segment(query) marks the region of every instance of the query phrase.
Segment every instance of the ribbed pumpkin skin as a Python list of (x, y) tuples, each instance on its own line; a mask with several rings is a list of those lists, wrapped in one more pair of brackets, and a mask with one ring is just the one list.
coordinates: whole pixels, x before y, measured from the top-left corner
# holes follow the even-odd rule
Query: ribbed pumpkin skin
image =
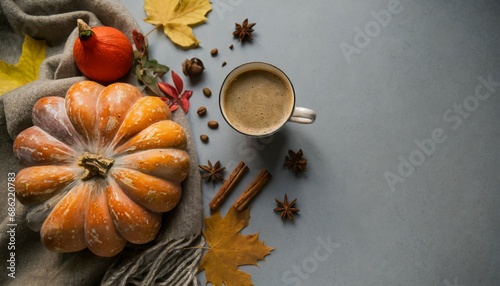
[[(98, 256), (109, 257), (118, 254), (128, 243), (143, 244), (155, 239), (161, 225), (162, 213), (170, 210), (178, 204), (182, 194), (181, 182), (187, 177), (190, 167), (190, 158), (185, 150), (187, 141), (183, 128), (171, 120), (171, 113), (167, 105), (157, 97), (143, 96), (135, 86), (123, 83), (117, 83), (104, 87), (93, 81), (83, 81), (72, 86), (65, 97), (48, 97), (40, 99), (33, 108), (33, 121), (35, 125), (21, 132), (14, 141), (14, 154), (25, 167), (15, 176), (16, 196), (21, 203), (30, 207), (27, 216), (28, 225), (35, 230), (39, 230), (43, 244), (50, 250), (58, 252), (73, 252), (88, 248)], [(89, 166), (81, 162), (93, 155), (112, 161), (112, 165), (106, 172), (89, 178), (85, 171)]]
[(133, 48), (128, 38), (120, 31), (112, 27), (104, 26), (99, 26), (91, 28), (93, 35), (86, 40), (76, 39), (73, 49), (75, 62), (80, 71), (87, 77), (92, 80), (100, 82), (113, 82), (124, 76), (131, 68), (133, 61)]

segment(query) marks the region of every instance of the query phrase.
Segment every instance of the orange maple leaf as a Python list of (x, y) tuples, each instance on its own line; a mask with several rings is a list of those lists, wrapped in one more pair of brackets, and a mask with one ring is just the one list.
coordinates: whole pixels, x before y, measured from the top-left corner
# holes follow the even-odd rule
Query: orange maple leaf
[(258, 240), (258, 234), (243, 235), (239, 232), (248, 225), (250, 216), (250, 210), (248, 208), (241, 212), (232, 207), (223, 219), (219, 211), (216, 212), (209, 217), (205, 219), (205, 228), (203, 234), (209, 247), (209, 251), (205, 255), (200, 265), (200, 271), (205, 270), (206, 276), (206, 284), (211, 283), (214, 285), (224, 285), (229, 286), (236, 285), (240, 286), (253, 285), (249, 274), (238, 269), (240, 265), (257, 265), (257, 261), (262, 259), (274, 249), (267, 246), (263, 242)]

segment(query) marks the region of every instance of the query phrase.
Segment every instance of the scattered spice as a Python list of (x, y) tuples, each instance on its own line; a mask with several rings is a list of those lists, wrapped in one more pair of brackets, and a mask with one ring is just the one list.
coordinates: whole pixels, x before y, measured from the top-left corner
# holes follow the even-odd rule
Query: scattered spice
[(252, 199), (257, 195), (272, 176), (266, 169), (262, 169), (260, 172), (245, 190), (236, 201), (233, 205), (238, 211), (243, 211)]
[(248, 23), (248, 19), (245, 19), (241, 25), (237, 23), (235, 23), (235, 30), (233, 33), (234, 36), (239, 38), (240, 42), (242, 42), (248, 39), (249, 40), (253, 39), (252, 31), (253, 32), (254, 32), (253, 27), (256, 23)]
[(203, 134), (201, 136), (200, 134), (200, 139), (203, 143), (207, 143), (209, 141), (209, 137), (207, 135)]
[(303, 152), (300, 148), (298, 152), (294, 152), (293, 150), (289, 150), (288, 153), (289, 156), (286, 156), (284, 165), (293, 171), (294, 175), (298, 175), (301, 172), (305, 172), (305, 171), (307, 164), (307, 159), (303, 158)]
[(233, 50), (233, 46), (234, 47), (232, 43), (229, 47), (229, 49)]
[(206, 107), (202, 106), (197, 109), (197, 114), (200, 116), (204, 116), (207, 112), (207, 111)]
[(212, 164), (210, 160), (209, 160), (207, 165), (199, 165), (200, 169), (206, 172), (206, 173), (202, 175), (202, 179), (203, 179), (207, 182), (213, 181), (214, 185), (217, 181), (223, 181), (224, 179), (222, 175), (223, 170), (224, 171), (225, 167), (222, 167), (220, 161), (217, 161), (214, 166)]
[(218, 54), (218, 50), (219, 49), (216, 48), (212, 49), (210, 53), (212, 56), (216, 56)]
[(210, 97), (212, 94), (211, 90), (207, 87), (206, 87), (202, 89), (203, 94), (207, 97)]
[(182, 71), (184, 75), (191, 77), (191, 76), (195, 76), (203, 72), (204, 68), (204, 66), (203, 62), (199, 59), (194, 57), (195, 58), (187, 59), (182, 63)]
[(227, 63), (228, 62), (224, 61), (222, 63), (222, 67), (224, 67)]
[(229, 194), (234, 186), (239, 180), (242, 176), (244, 172), (248, 169), (247, 165), (242, 161), (240, 161), (233, 171), (232, 171), (227, 180), (223, 184), (217, 193), (209, 204), (212, 211), (217, 210), (221, 204)]
[(217, 121), (213, 120), (210, 121), (209, 120), (207, 124), (210, 129), (217, 129), (219, 125)]
[(284, 221), (287, 218), (293, 222), (294, 220), (294, 214), (299, 212), (300, 210), (294, 206), (297, 200), (298, 199), (294, 199), (292, 202), (288, 202), (288, 199), (286, 193), (283, 201), (278, 201), (280, 200), (276, 199), (275, 200), (279, 206), (274, 209), (274, 211), (278, 211), (281, 212), (281, 217)]

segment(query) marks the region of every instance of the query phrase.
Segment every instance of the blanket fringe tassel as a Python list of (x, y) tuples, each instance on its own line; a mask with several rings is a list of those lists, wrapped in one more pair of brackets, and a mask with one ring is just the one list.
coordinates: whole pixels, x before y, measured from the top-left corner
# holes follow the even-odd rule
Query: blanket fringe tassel
[(152, 285), (185, 286), (197, 286), (198, 282), (196, 275), (198, 271), (198, 267), (203, 251), (204, 239), (200, 234), (187, 239), (183, 239), (161, 242), (129, 260), (121, 265), (112, 265), (105, 275), (100, 286), (122, 286), (137, 285), (145, 286)]

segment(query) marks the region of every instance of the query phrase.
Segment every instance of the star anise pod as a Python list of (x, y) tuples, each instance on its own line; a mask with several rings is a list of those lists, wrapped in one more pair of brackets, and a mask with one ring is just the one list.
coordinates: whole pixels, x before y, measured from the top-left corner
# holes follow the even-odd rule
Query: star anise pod
[(307, 164), (307, 159), (303, 158), (303, 153), (302, 149), (299, 149), (299, 151), (295, 153), (292, 149), (288, 151), (288, 156), (285, 157), (285, 161), (284, 165), (293, 171), (294, 175), (298, 175), (299, 172), (305, 172), (305, 171)]
[(255, 31), (251, 28), (257, 23), (248, 23), (248, 19), (245, 19), (241, 25), (237, 23), (235, 23), (235, 30), (233, 33), (234, 36), (239, 38), (240, 42), (242, 42), (247, 39), (251, 40), (253, 37), (252, 32), (254, 32)]
[(217, 161), (213, 166), (210, 160), (208, 160), (208, 165), (199, 165), (200, 169), (206, 172), (206, 173), (202, 175), (202, 179), (203, 179), (207, 182), (208, 182), (212, 181), (215, 185), (216, 181), (223, 181), (224, 179), (221, 173), (222, 173), (225, 168), (226, 167), (221, 167), (221, 165), (220, 161)]
[(297, 199), (292, 200), (294, 201), (288, 202), (288, 200), (287, 195), (285, 194), (283, 202), (276, 199), (275, 200), (279, 206), (274, 209), (274, 211), (280, 211), (281, 213), (281, 217), (283, 220), (287, 218), (291, 220), (293, 223), (294, 219), (294, 214), (299, 212), (300, 210), (294, 206), (297, 200)]

